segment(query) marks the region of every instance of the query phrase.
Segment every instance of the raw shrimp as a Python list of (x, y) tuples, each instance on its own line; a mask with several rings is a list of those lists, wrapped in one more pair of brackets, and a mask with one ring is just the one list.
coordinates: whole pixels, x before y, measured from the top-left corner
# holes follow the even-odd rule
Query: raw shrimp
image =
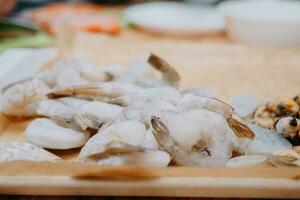
[(101, 127), (104, 122), (99, 118), (96, 116), (92, 114), (87, 112), (83, 112), (62, 102), (58, 100), (51, 100), (47, 99), (49, 100), (44, 100), (38, 103), (37, 109), (37, 113), (40, 115), (47, 117), (66, 123), (71, 123), (75, 124), (79, 127), (84, 131), (87, 130), (97, 130)]
[(46, 95), (50, 90), (50, 88), (41, 81), (37, 79), (33, 79), (20, 83), (21, 84), (16, 84), (5, 90), (3, 94), (2, 93), (1, 102), (2, 112), (7, 115), (10, 116), (23, 117), (29, 116), (33, 116), (37, 115), (36, 111), (37, 103), (42, 100), (47, 98)]
[(124, 73), (124, 67), (120, 65), (109, 65), (101, 67), (96, 67), (91, 63), (85, 60), (79, 59), (80, 60), (72, 59), (67, 59), (60, 61), (52, 67), (54, 68), (41, 72), (34, 77), (42, 81), (51, 88), (56, 87), (64, 87), (92, 83), (110, 81), (117, 79), (120, 75)]
[(161, 116), (153, 116), (151, 122), (154, 135), (159, 145), (161, 150), (168, 152), (175, 163), (179, 165), (190, 166), (225, 166), (226, 162), (230, 159), (233, 147), (233, 135), (228, 131), (229, 129), (223, 117), (213, 112), (199, 109), (186, 112), (165, 112), (161, 113)]
[(107, 103), (98, 101), (90, 101), (92, 102), (88, 102), (84, 103), (76, 108), (82, 112), (91, 114), (98, 117), (101, 121), (103, 123), (107, 123), (113, 120), (114, 119), (122, 112), (123, 108), (123, 107), (120, 106)]
[(192, 94), (185, 94), (180, 100), (177, 105), (178, 109), (182, 111), (187, 111), (195, 109), (205, 109), (219, 114), (223, 116), (225, 119), (231, 116), (234, 111), (232, 107), (229, 105), (219, 100), (213, 98), (207, 97), (199, 97)]
[(197, 109), (203, 109), (208, 110), (212, 112), (214, 112), (224, 117), (230, 127), (238, 137), (244, 137), (253, 138), (255, 135), (240, 118), (234, 111), (234, 109), (229, 105), (219, 100), (213, 98), (205, 97), (198, 97), (194, 95), (190, 94), (185, 94), (182, 99), (178, 102), (177, 106), (179, 110), (183, 111), (187, 111)]
[(155, 87), (168, 86), (169, 84), (163, 80), (156, 78), (154, 68), (145, 60), (140, 60), (131, 64), (127, 73), (124, 73), (121, 75), (119, 77), (116, 81), (120, 82), (129, 83), (144, 87)]
[(46, 84), (49, 88), (53, 88), (56, 84), (54, 74), (53, 69), (49, 69), (49, 70), (44, 71), (37, 74), (35, 77), (36, 78), (40, 80)]
[(70, 128), (65, 128), (59, 125), (53, 121), (49, 119), (44, 118), (40, 118), (32, 121), (26, 129), (24, 133), (28, 142), (44, 148), (55, 149), (70, 149), (80, 147), (84, 145), (87, 141), (90, 134), (77, 131)]
[(277, 152), (272, 155), (260, 154), (262, 155), (246, 155), (233, 158), (229, 160), (226, 164), (227, 167), (238, 167), (259, 166), (266, 166), (271, 167), (269, 166), (276, 167), (295, 167), (300, 166), (300, 155), (297, 153), (291, 150), (287, 150), (283, 151)]
[(65, 98), (61, 98), (57, 99), (61, 102), (62, 102), (67, 105), (73, 108), (77, 108), (76, 109), (85, 104), (88, 103), (92, 102), (92, 101), (84, 99), (71, 97), (66, 97)]
[(123, 96), (113, 99), (108, 102), (115, 104), (123, 106), (127, 106), (134, 103), (134, 102), (141, 101), (151, 101), (160, 100), (168, 102), (174, 104), (172, 105), (176, 105), (179, 100), (180, 100), (181, 96), (180, 92), (175, 89), (171, 87), (157, 87), (155, 88), (147, 88), (140, 91), (139, 92)]
[(283, 150), (287, 150), (292, 149), (292, 147), (291, 143), (284, 138), (275, 133), (268, 129), (259, 127), (253, 124), (247, 123), (248, 127), (255, 133), (255, 137), (251, 138), (243, 137), (239, 137), (235, 143), (234, 147), (235, 151), (239, 152), (241, 154), (271, 154), (277, 151)]
[(117, 141), (115, 142), (121, 141), (122, 143), (134, 146), (139, 146), (142, 141), (144, 138), (146, 133), (146, 129), (144, 125), (142, 123), (135, 121), (127, 121), (125, 122), (119, 123), (100, 129), (98, 133), (92, 137), (82, 149), (80, 153), (80, 158), (86, 158), (86, 157), (105, 152), (105, 144), (107, 144), (113, 141)]
[[(141, 162), (150, 163), (152, 162), (153, 157), (149, 156), (155, 153), (149, 154), (149, 151), (158, 151), (153, 144), (155, 143), (155, 138), (147, 136), (147, 134), (151, 134), (151, 132), (147, 131), (144, 125), (137, 121), (127, 121), (122, 123), (113, 124), (100, 130), (99, 133), (92, 137), (82, 149), (79, 156), (80, 160), (86, 160), (84, 161), (95, 160), (98, 162), (100, 160), (99, 164), (102, 163), (102, 164), (112, 160), (117, 157), (125, 162), (130, 162), (127, 164), (137, 164), (141, 165)], [(160, 160), (160, 165), (167, 165), (170, 159), (165, 156), (161, 159), (153, 159), (155, 165), (158, 163), (154, 160)], [(141, 161), (139, 158), (145, 156), (145, 160)], [(134, 157), (138, 158), (134, 163)], [(123, 156), (116, 156), (120, 154)], [(112, 158), (109, 156), (115, 156)]]
[(55, 65), (52, 70), (53, 70), (54, 79), (56, 88), (61, 88), (71, 86), (87, 84), (89, 82), (87, 81), (81, 77), (80, 73), (78, 72), (74, 66), (76, 65), (76, 62), (71, 60), (62, 60)]
[(88, 81), (93, 83), (98, 82), (102, 82), (116, 80), (119, 76), (125, 72), (125, 67), (121, 65), (116, 64), (114, 65), (109, 65), (105, 66), (97, 67), (90, 62), (86, 60), (80, 59), (81, 60), (76, 60), (74, 64), (74, 68), (78, 71), (83, 78)]
[(128, 84), (117, 82), (108, 82), (106, 83), (90, 84), (63, 88), (54, 90), (50, 92), (47, 96), (50, 98), (57, 98), (71, 96), (93, 99), (104, 100), (102, 101), (108, 100), (122, 96), (127, 95), (133, 94), (138, 92), (142, 89), (132, 84)]
[(261, 154), (257, 155), (244, 155), (233, 158), (228, 161), (227, 160), (226, 167), (246, 167), (250, 166), (257, 165), (264, 163), (267, 159), (269, 155), (264, 154)]
[(150, 126), (151, 116), (153, 115), (157, 115), (162, 111), (177, 111), (177, 108), (172, 104), (168, 102), (159, 100), (148, 100), (144, 101), (137, 101), (125, 108), (123, 110), (120, 114), (120, 115), (115, 118), (112, 123), (115, 123), (130, 120), (135, 120), (139, 121), (143, 123), (148, 127)]
[(18, 160), (23, 160), (38, 161), (40, 162), (45, 161), (49, 161), (56, 162), (61, 160), (60, 158), (53, 154), (39, 147), (38, 147), (26, 142), (0, 142), (0, 163)]

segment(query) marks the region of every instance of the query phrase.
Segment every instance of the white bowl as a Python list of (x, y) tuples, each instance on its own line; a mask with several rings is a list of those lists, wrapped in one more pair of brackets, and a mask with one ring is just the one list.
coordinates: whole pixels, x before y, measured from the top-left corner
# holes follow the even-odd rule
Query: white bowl
[(224, 13), (226, 26), (226, 30), (230, 38), (237, 41), (248, 43), (276, 45), (300, 45), (300, 2), (286, 0), (282, 1), (278, 0), (245, 0), (243, 1), (232, 1), (226, 2), (220, 5), (221, 11)]

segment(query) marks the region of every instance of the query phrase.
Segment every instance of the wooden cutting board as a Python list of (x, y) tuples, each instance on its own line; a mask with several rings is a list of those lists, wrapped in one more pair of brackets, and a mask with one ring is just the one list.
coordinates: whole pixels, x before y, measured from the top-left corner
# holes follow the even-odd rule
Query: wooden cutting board
[[(222, 35), (217, 37), (188, 39), (184, 38), (172, 38), (161, 36), (149, 35), (138, 32), (128, 31), (117, 37), (80, 33), (75, 35), (72, 42), (67, 46), (66, 56), (88, 58), (100, 65), (115, 63), (120, 63), (126, 65), (138, 58), (146, 57), (150, 52), (155, 52), (164, 58), (177, 68), (182, 77), (182, 88), (193, 86), (206, 86), (218, 90), (225, 96), (241, 91), (260, 97), (275, 97), (290, 96), (297, 93), (300, 81), (297, 76), (300, 69), (300, 48), (292, 48), (262, 47), (236, 44), (229, 41)], [(213, 197), (248, 197), (299, 198), (300, 183), (299, 178), (300, 168), (284, 168), (280, 169), (268, 168), (240, 168), (236, 169), (198, 168), (179, 168), (145, 169), (152, 173), (160, 174), (160, 177), (118, 180), (110, 179), (73, 178), (69, 176), (79, 173), (86, 172), (87, 168), (78, 164), (67, 163), (60, 165), (38, 165), (34, 163), (18, 162), (0, 166), (0, 194), (77, 195), (168, 196)], [(22, 132), (29, 121), (16, 121), (12, 123), (8, 120), (2, 119), (8, 123), (0, 123), (2, 131), (1, 140), (23, 140)], [(106, 174), (105, 167), (90, 166), (89, 169), (96, 174)], [(124, 172), (124, 168), (120, 168), (116, 172)], [(62, 156), (68, 160), (69, 154)]]
[(220, 91), (223, 95), (228, 96), (238, 92), (242, 92), (262, 98), (283, 97), (295, 96), (300, 90), (300, 80), (298, 76), (300, 73), (300, 48), (255, 46), (235, 43), (228, 40), (225, 35), (220, 35), (207, 37), (189, 38), (177, 38), (169, 36), (154, 35), (132, 30), (123, 32), (120, 36), (114, 36), (80, 33), (75, 35), (69, 55), (76, 57), (81, 57), (90, 59), (100, 65), (115, 63), (128, 64), (140, 58), (145, 58), (151, 52), (157, 53), (177, 68), (182, 78), (181, 88), (196, 86), (209, 87)]

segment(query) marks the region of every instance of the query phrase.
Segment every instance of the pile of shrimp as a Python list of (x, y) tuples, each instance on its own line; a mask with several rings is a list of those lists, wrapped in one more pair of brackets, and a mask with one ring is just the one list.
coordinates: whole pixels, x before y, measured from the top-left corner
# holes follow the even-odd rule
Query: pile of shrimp
[[(206, 88), (192, 88), (184, 90), (179, 90), (180, 77), (176, 70), (164, 60), (156, 55), (152, 54), (147, 59), (134, 62), (127, 68), (121, 65), (111, 65), (99, 67), (85, 60), (68, 59), (57, 62), (50, 70), (42, 72), (25, 80), (14, 83), (2, 88), (1, 104), (2, 114), (11, 117), (29, 117), (34, 118), (24, 132), (27, 142), (0, 142), (0, 162), (23, 159), (27, 160), (40, 161), (62, 162), (63, 160), (48, 151), (52, 149), (64, 150), (77, 148), (81, 148), (78, 157), (78, 162), (107, 165), (167, 166), (171, 165), (184, 166), (223, 167), (235, 167), (255, 165), (280, 166), (300, 166), (300, 156), (286, 137), (287, 133), (292, 127), (290, 118), (279, 120), (276, 129), (272, 129), (260, 123), (257, 116), (262, 116), (258, 100), (243, 96), (234, 96), (228, 100), (231, 104), (225, 103), (218, 93)], [(287, 104), (294, 114), (299, 112), (299, 105)], [(267, 120), (278, 120), (271, 117)], [(300, 120), (296, 119), (297, 127)]]

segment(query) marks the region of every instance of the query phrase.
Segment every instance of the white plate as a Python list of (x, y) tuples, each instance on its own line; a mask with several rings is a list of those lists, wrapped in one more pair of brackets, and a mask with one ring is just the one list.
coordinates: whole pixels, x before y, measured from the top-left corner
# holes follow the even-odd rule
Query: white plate
[(130, 23), (134, 24), (138, 27), (145, 29), (151, 32), (168, 34), (185, 35), (197, 35), (215, 33), (222, 31), (224, 28), (224, 20), (221, 14), (215, 9), (211, 7), (192, 4), (183, 3), (167, 2), (157, 2), (151, 3), (140, 4), (129, 7), (125, 10), (124, 15)]
[(227, 31), (230, 37), (234, 40), (247, 43), (274, 45), (300, 45), (300, 2), (287, 0), (252, 0), (236, 1), (227, 1), (220, 5), (220, 9), (225, 14), (226, 26)]

